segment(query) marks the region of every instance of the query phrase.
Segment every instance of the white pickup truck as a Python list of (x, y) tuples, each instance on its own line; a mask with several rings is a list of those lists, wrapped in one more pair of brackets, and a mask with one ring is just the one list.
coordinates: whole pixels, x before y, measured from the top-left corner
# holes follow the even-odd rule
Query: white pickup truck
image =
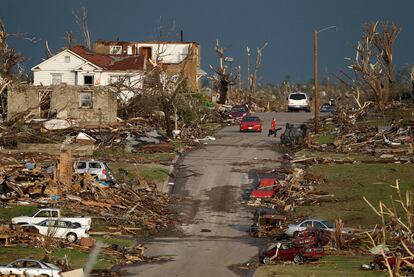
[(50, 219), (57, 219), (71, 222), (76, 225), (80, 227), (88, 228), (89, 229), (91, 225), (91, 217), (75, 217), (77, 218), (61, 217), (60, 209), (47, 208), (43, 208), (45, 209), (40, 209), (32, 214), (31, 216), (24, 216), (16, 217), (12, 218), (12, 224), (18, 225), (27, 224), (37, 224), (45, 220)]

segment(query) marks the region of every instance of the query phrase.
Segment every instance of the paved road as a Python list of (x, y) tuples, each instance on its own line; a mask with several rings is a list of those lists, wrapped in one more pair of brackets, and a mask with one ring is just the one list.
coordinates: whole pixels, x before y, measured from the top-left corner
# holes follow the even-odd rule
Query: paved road
[[(176, 234), (163, 237), (156, 237), (147, 243), (148, 250), (145, 255), (160, 257), (166, 260), (162, 263), (150, 264), (127, 268), (128, 273), (132, 276), (154, 277), (159, 276), (208, 276), (223, 277), (249, 275), (248, 271), (240, 271), (236, 265), (245, 263), (257, 256), (261, 240), (250, 238), (246, 232), (251, 224), (251, 213), (241, 199), (243, 189), (249, 186), (258, 177), (256, 169), (273, 168), (279, 165), (271, 161), (278, 158), (279, 154), (274, 150), (274, 146), (278, 140), (273, 137), (267, 137), (267, 132), (260, 133), (238, 133), (238, 126), (230, 126), (221, 130), (217, 135), (217, 141), (210, 141), (201, 149), (191, 152), (185, 156), (178, 166), (173, 193), (183, 199), (177, 207), (183, 222)], [(275, 116), (280, 126), (284, 126), (286, 122), (293, 123), (300, 123), (311, 117), (310, 113), (270, 113), (258, 114), (264, 121), (264, 130), (269, 129), (271, 117)]]

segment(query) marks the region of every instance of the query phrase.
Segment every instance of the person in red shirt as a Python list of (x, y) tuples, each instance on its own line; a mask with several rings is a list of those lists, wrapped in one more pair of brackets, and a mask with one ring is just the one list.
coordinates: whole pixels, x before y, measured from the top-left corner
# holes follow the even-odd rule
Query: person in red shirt
[(276, 137), (277, 133), (276, 131), (277, 123), (275, 118), (272, 118), (271, 125), (271, 129), (269, 131), (268, 136), (273, 135)]

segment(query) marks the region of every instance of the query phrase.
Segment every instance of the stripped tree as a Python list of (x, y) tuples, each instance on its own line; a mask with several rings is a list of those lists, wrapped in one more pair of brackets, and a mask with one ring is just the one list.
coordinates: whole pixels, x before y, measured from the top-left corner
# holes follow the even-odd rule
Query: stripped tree
[(250, 105), (253, 96), (256, 90), (257, 80), (257, 73), (262, 63), (263, 54), (262, 54), (268, 43), (266, 42), (262, 47), (258, 48), (257, 49), (256, 59), (254, 65), (252, 73), (251, 70), (251, 61), (250, 63), (251, 52), (249, 47), (246, 47), (247, 61), (247, 75), (248, 93), (248, 97), (247, 101)]
[(237, 77), (233, 76), (232, 71), (228, 71), (224, 63), (225, 56), (223, 47), (219, 45), (219, 41), (217, 39), (216, 44), (214, 49), (218, 57), (218, 65), (216, 68), (210, 65), (211, 70), (215, 73), (213, 79), (219, 91), (220, 97), (217, 103), (221, 104), (225, 104), (227, 100), (229, 87), (236, 84), (235, 82)]
[(375, 102), (376, 107), (379, 111), (384, 112), (387, 106), (391, 101), (395, 95), (392, 87), (394, 80), (394, 71), (393, 48), (395, 42), (401, 30), (398, 26), (393, 23), (387, 22), (378, 22), (365, 24), (363, 27), (363, 32), (361, 40), (357, 43), (355, 60), (351, 66), (356, 76), (356, 82), (361, 82), (363, 85), (363, 90), (368, 92), (371, 97)]
[[(87, 19), (87, 10), (85, 7), (81, 7), (83, 8), (73, 10), (72, 13), (75, 18), (75, 21), (78, 25), (80, 29), (81, 34), (84, 40), (84, 45), (87, 49), (91, 49), (91, 44), (90, 33), (88, 28)], [(70, 45), (72, 40), (72, 35), (68, 33), (68, 41)]]

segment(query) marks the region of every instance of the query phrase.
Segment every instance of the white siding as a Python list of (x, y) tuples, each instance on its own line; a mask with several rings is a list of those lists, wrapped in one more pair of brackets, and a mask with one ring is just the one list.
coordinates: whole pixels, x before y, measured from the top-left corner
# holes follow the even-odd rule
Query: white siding
[(139, 48), (142, 47), (152, 47), (152, 59), (155, 60), (158, 56), (163, 63), (179, 63), (183, 61), (188, 55), (189, 49), (190, 44), (185, 44), (179, 43), (181, 44), (166, 43), (162, 44), (152, 43), (154, 44), (146, 43), (139, 43), (135, 45)]
[(75, 72), (67, 70), (66, 71), (62, 70), (61, 71), (53, 70), (46, 70), (42, 71), (34, 71), (34, 85), (43, 85), (45, 86), (52, 85), (52, 74), (62, 74), (62, 83), (65, 83), (69, 85), (75, 85)]
[[(79, 58), (70, 52), (66, 50), (64, 50), (37, 66), (41, 70), (61, 71), (70, 70), (76, 68), (85, 63), (85, 60)], [(68, 63), (65, 62), (65, 56), (70, 56), (70, 62)]]

